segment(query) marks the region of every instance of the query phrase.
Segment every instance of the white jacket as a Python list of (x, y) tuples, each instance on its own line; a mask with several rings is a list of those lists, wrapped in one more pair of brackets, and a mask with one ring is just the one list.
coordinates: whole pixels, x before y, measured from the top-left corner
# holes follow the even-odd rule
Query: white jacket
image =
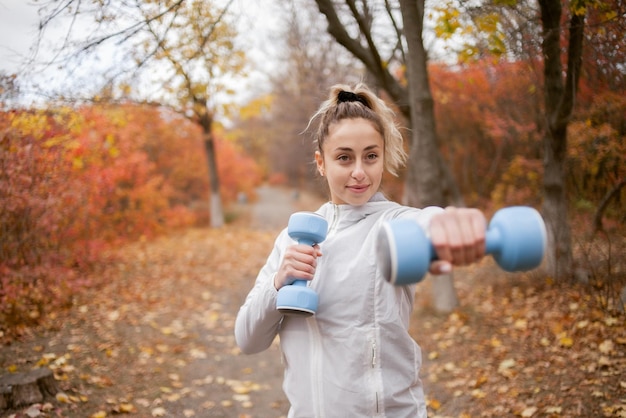
[(319, 294), (319, 304), (316, 315), (309, 317), (283, 316), (276, 309), (277, 292), (273, 283), (286, 247), (295, 243), (284, 229), (276, 239), (274, 248), (238, 314), (235, 326), (236, 341), (243, 353), (252, 354), (267, 349), (278, 333), (285, 369), (283, 389), (291, 405), (288, 417), (411, 417), (427, 417), (422, 385), (418, 375), (421, 364), (421, 349), (408, 333), (409, 318), (413, 307), (415, 285), (395, 288), (382, 278), (376, 264), (376, 235), (383, 221), (399, 217), (414, 217), (424, 228), (439, 208), (415, 209), (387, 201), (379, 192), (366, 204), (359, 206), (325, 204), (316, 212), (328, 219), (329, 231), (326, 240), (320, 244), (322, 255), (318, 260), (315, 276), (309, 286)]

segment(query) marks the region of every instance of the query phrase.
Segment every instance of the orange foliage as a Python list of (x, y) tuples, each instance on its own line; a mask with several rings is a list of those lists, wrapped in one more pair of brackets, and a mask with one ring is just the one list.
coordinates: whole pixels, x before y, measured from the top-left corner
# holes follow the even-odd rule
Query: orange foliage
[[(495, 64), (490, 61), (474, 63), (452, 69), (434, 65), (430, 68), (437, 121), (437, 129), (443, 153), (451, 168), (468, 205), (487, 206), (492, 203), (497, 207), (516, 204), (540, 205), (542, 193), (544, 116), (540, 74), (525, 62), (502, 62)], [(626, 122), (626, 101), (623, 94), (597, 90), (584, 103), (578, 106), (568, 131), (567, 184), (571, 200), (579, 208), (595, 209), (604, 195), (622, 179), (626, 177), (626, 151), (624, 138)], [(625, 189), (618, 203), (626, 199)], [(582, 79), (581, 85), (588, 82)]]
[(531, 71), (522, 63), (502, 63), (494, 65), (492, 61), (475, 63), (452, 70), (438, 66), (433, 66), (431, 72), (437, 122), (437, 129), (443, 150), (468, 205), (484, 204), (480, 200), (488, 199), (516, 154), (531, 159), (540, 158), (541, 140), (536, 127), (537, 95), (538, 87)]
[[(587, 109), (578, 113), (579, 120), (571, 123), (568, 130), (569, 145), (568, 150), (568, 185), (573, 194), (577, 206), (582, 209), (590, 207), (594, 208), (613, 187), (626, 178), (626, 130), (626, 98), (622, 95), (609, 92), (598, 94)], [(623, 206), (626, 201), (626, 189), (622, 189), (621, 195), (617, 198), (618, 204), (610, 207), (607, 213), (618, 219), (622, 217), (624, 212)]]
[[(54, 303), (63, 303), (72, 293), (88, 283), (79, 282), (74, 268), (87, 266), (102, 255), (108, 246), (163, 232), (168, 228), (188, 226), (197, 222), (197, 214), (191, 209), (196, 202), (208, 200), (208, 172), (200, 130), (186, 119), (158, 108), (127, 105), (85, 107), (78, 109), (65, 108), (48, 111), (16, 111), (0, 113), (0, 215), (2, 242), (0, 249), (0, 323), (20, 324), (38, 320), (46, 309), (54, 309)], [(239, 191), (251, 193), (260, 181), (259, 171), (252, 159), (244, 156), (232, 144), (217, 138), (217, 154), (224, 202), (233, 201)]]

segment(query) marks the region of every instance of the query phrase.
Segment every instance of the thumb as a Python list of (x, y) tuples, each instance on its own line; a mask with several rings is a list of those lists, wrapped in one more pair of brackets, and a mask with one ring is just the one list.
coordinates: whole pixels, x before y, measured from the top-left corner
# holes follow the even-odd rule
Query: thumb
[(430, 265), (429, 271), (431, 274), (438, 275), (447, 274), (451, 272), (452, 270), (452, 266), (450, 262), (441, 260), (436, 260), (438, 261), (433, 261)]

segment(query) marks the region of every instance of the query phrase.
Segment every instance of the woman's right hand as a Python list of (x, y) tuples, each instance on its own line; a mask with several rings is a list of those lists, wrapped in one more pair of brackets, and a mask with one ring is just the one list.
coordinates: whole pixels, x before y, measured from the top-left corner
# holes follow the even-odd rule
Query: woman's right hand
[(277, 273), (274, 278), (274, 287), (278, 290), (284, 286), (290, 284), (295, 280), (312, 280), (314, 276), (317, 263), (317, 258), (322, 255), (321, 251), (318, 245), (313, 246), (298, 244), (287, 247), (282, 263)]

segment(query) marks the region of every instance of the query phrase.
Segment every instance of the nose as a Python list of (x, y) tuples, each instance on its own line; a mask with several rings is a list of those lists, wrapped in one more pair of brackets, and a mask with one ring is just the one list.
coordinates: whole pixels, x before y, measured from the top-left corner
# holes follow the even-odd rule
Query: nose
[(353, 178), (358, 181), (363, 180), (365, 177), (365, 172), (363, 169), (362, 163), (361, 161), (357, 161), (352, 172), (352, 178)]

